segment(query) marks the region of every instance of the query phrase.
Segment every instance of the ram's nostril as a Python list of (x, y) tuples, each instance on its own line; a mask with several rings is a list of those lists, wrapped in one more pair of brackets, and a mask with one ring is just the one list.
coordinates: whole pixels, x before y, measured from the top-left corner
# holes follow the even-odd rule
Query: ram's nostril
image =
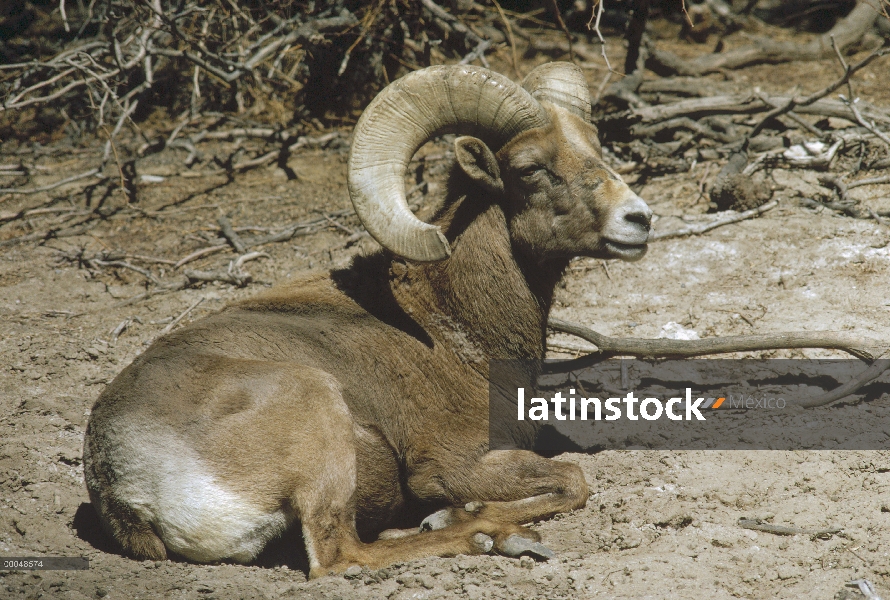
[(630, 212), (625, 215), (625, 220), (641, 225), (648, 230), (650, 228), (651, 218), (651, 214), (647, 212)]

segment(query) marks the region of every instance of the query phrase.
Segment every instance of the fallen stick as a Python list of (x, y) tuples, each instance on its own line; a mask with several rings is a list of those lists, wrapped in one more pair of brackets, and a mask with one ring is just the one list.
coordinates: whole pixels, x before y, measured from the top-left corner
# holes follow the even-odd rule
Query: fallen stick
[(189, 254), (178, 261), (174, 264), (173, 268), (177, 269), (188, 263), (215, 252), (227, 249), (230, 247), (227, 243), (203, 248)]
[(839, 202), (819, 201), (807, 198), (801, 198), (799, 201), (800, 205), (811, 208), (822, 209), (826, 208), (840, 212), (850, 217), (860, 219), (871, 218), (882, 224), (886, 224), (885, 220), (881, 217), (890, 217), (890, 211), (884, 211), (876, 212), (867, 207), (864, 212), (852, 204)]
[(692, 225), (688, 227), (674, 231), (654, 233), (650, 236), (650, 241), (654, 241), (700, 234), (725, 225), (742, 221), (759, 215), (777, 206), (778, 201), (771, 201), (759, 207), (736, 214), (718, 218), (706, 224)]
[(47, 185), (34, 188), (4, 188), (0, 189), (0, 194), (32, 194), (51, 190), (66, 184), (74, 182), (100, 173), (100, 168), (95, 168), (90, 170), (58, 181)]
[(178, 291), (188, 287), (189, 281), (186, 277), (180, 280), (164, 284), (132, 297), (115, 304), (115, 308), (128, 306), (157, 295)]
[[(792, 97), (788, 96), (768, 96), (762, 93), (758, 95), (724, 95), (692, 98), (666, 104), (638, 107), (613, 115), (604, 116), (603, 122), (628, 120), (632, 122), (653, 123), (684, 116), (696, 119), (711, 115), (754, 114), (771, 110), (776, 106), (788, 104)], [(796, 107), (795, 113), (849, 119), (851, 115), (848, 107), (842, 101), (821, 99), (807, 105)], [(857, 106), (864, 118), (890, 124), (890, 113), (860, 101)]]
[(868, 383), (879, 377), (890, 368), (890, 359), (879, 359), (874, 361), (872, 365), (852, 380), (824, 394), (813, 399), (797, 403), (797, 405), (806, 408), (820, 407), (852, 394), (857, 390)]
[[(837, 45), (835, 38), (831, 36), (831, 43), (841, 61), (844, 71), (843, 75), (837, 80), (820, 90), (804, 97), (793, 96), (786, 102), (769, 111), (746, 137), (746, 142), (761, 132), (769, 120), (791, 111), (797, 107), (803, 107), (814, 103), (833, 92), (843, 85), (849, 83), (851, 76), (869, 64), (874, 60), (887, 54), (888, 48), (878, 48), (862, 60), (853, 65), (849, 65), (843, 59), (840, 49)], [(856, 115), (862, 125), (866, 127), (860, 115)], [(761, 99), (766, 103), (770, 103), (764, 95)]]
[(880, 224), (884, 226), (890, 226), (890, 222), (889, 222), (883, 218), (873, 210), (870, 208), (866, 208), (867, 211), (870, 217)]
[(857, 187), (867, 185), (875, 185), (879, 184), (890, 183), (890, 175), (886, 175), (877, 177), (853, 181), (846, 184), (848, 190)]
[(850, 110), (858, 123), (863, 127), (876, 136), (887, 145), (890, 146), (890, 136), (878, 130), (873, 121), (870, 124), (863, 116), (857, 107), (858, 98), (848, 99), (842, 95), (840, 95), (841, 100)]
[(548, 342), (547, 345), (548, 350), (555, 350), (575, 354), (588, 354), (597, 352), (596, 348), (592, 346), (583, 344), (574, 344), (570, 342)]
[(819, 537), (820, 536), (835, 534), (843, 531), (843, 528), (837, 528), (837, 527), (818, 530), (798, 528), (797, 527), (777, 525), (763, 522), (759, 519), (745, 519), (743, 518), (738, 521), (739, 526), (746, 529), (766, 532), (778, 535), (806, 535)]
[(246, 248), (240, 237), (233, 228), (231, 223), (228, 218), (224, 216), (220, 216), (217, 221), (220, 226), (221, 234), (230, 242), (232, 246), (239, 254), (243, 254), (246, 252)]
[(852, 380), (816, 398), (796, 404), (803, 408), (812, 408), (826, 405), (852, 394), (863, 386), (879, 377), (890, 368), (890, 359), (881, 358), (888, 353), (888, 349), (875, 345), (867, 349), (862, 347), (862, 339), (846, 334), (831, 332), (790, 332), (776, 334), (720, 337), (697, 340), (679, 340), (628, 338), (619, 339), (606, 336), (584, 326), (550, 316), (548, 327), (553, 330), (574, 335), (594, 344), (598, 350), (576, 360), (581, 362), (590, 357), (603, 358), (614, 356), (635, 356), (639, 358), (679, 358), (749, 351), (802, 348), (820, 348), (842, 350), (860, 359), (873, 362), (868, 368)]
[(551, 317), (547, 323), (550, 329), (579, 337), (595, 345), (598, 349), (595, 354), (602, 357), (615, 356), (635, 356), (641, 358), (683, 358), (715, 354), (782, 349), (819, 348), (841, 350), (863, 360), (872, 361), (881, 354), (879, 344), (866, 348), (862, 347), (863, 340), (859, 337), (837, 332), (792, 332), (773, 334), (717, 337), (698, 340), (681, 340), (608, 337), (582, 325)]
[(240, 287), (244, 287), (252, 281), (252, 276), (247, 273), (238, 273), (219, 270), (213, 271), (203, 271), (186, 269), (183, 272), (188, 279), (190, 283), (197, 282), (218, 282), (229, 283)]
[(162, 264), (175, 265), (177, 261), (155, 257), (140, 255), (129, 254), (124, 256), (129, 259)]
[(85, 261), (88, 265), (93, 265), (101, 267), (114, 267), (127, 269), (139, 273), (153, 283), (158, 284), (161, 282), (148, 270), (131, 264), (123, 260), (113, 260), (107, 261), (99, 259), (89, 259)]
[(832, 36), (838, 40), (838, 46), (843, 50), (860, 40), (872, 26), (879, 13), (877, 9), (870, 0), (859, 0), (853, 10), (844, 18), (839, 20), (831, 30), (806, 44), (787, 41), (777, 41), (768, 37), (758, 37), (754, 44), (748, 45), (722, 52), (703, 55), (690, 60), (684, 59), (670, 52), (652, 48), (646, 66), (660, 74), (675, 74), (697, 76), (712, 72), (758, 64), (776, 64), (795, 61), (811, 61), (827, 58), (833, 54), (831, 40)]
[(163, 329), (159, 334), (159, 336), (164, 335), (168, 333), (193, 310), (205, 300), (205, 297), (201, 297), (191, 305), (184, 311), (180, 314)]
[(47, 232), (35, 232), (18, 237), (0, 241), (0, 247), (9, 246), (38, 240), (43, 241), (56, 238), (72, 237), (83, 234), (98, 224), (98, 220), (92, 220), (74, 226), (46, 231)]

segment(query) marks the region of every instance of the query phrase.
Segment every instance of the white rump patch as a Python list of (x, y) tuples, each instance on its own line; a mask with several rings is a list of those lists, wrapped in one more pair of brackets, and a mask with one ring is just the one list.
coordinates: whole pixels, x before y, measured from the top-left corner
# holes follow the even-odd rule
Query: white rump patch
[(124, 458), (117, 470), (116, 495), (146, 520), (152, 523), (168, 549), (196, 562), (213, 562), (226, 559), (248, 563), (261, 551), (268, 541), (282, 534), (294, 520), (294, 516), (283, 511), (267, 512), (221, 486), (194, 450), (170, 433), (147, 432), (142, 430), (131, 435), (118, 431), (118, 441), (126, 447), (118, 454)]

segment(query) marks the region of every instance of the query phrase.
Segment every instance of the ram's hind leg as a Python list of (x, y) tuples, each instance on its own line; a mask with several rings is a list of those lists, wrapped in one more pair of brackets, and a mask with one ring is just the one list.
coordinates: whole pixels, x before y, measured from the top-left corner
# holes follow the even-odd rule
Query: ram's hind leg
[(316, 577), (342, 571), (353, 565), (380, 568), (396, 562), (404, 562), (430, 556), (455, 556), (459, 554), (480, 554), (490, 552), (493, 547), (514, 534), (521, 534), (526, 537), (537, 535), (518, 526), (476, 519), (439, 530), (399, 539), (380, 540), (370, 543), (362, 543), (356, 531), (356, 501), (368, 504), (379, 498), (366, 498), (368, 490), (357, 490), (356, 464), (365, 462), (366, 456), (357, 461), (356, 449), (366, 452), (360, 439), (361, 429), (355, 428), (349, 423), (336, 423), (329, 417), (326, 421), (326, 436), (338, 443), (325, 445), (325, 451), (312, 457), (311, 475), (295, 488), (291, 501), (299, 514), (310, 564), (310, 577)]
[[(356, 425), (333, 379), (319, 371), (317, 379), (308, 369), (303, 369), (298, 382), (294, 380), (293, 393), (305, 394), (299, 417), (284, 403), (269, 403), (264, 418), (255, 420), (254, 425), (270, 428), (275, 424), (291, 434), (286, 445), (267, 447), (267, 454), (284, 459), (278, 466), (285, 472), (276, 478), (279, 482), (290, 481), (288, 500), (301, 524), (309, 560), (311, 577), (342, 571), (353, 565), (380, 568), (396, 562), (403, 562), (430, 556), (454, 556), (460, 554), (479, 554), (489, 552), (497, 541), (523, 530), (517, 526), (500, 524), (480, 519), (408, 538), (362, 543), (356, 528), (357, 504), (361, 504), (360, 514), (364, 520), (377, 520), (381, 524), (402, 506), (396, 461), (383, 437)], [(359, 465), (365, 473), (357, 473)], [(260, 431), (250, 434), (256, 438)]]

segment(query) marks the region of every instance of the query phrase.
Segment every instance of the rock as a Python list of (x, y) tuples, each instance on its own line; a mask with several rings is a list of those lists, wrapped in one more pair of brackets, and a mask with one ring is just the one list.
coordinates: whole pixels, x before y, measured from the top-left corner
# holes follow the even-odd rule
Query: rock
[(642, 534), (632, 529), (627, 529), (617, 541), (618, 548), (622, 550), (630, 549), (638, 547), (642, 544), (643, 538)]
[(362, 568), (357, 565), (353, 565), (348, 567), (344, 573), (344, 577), (348, 579), (354, 579), (358, 577), (362, 574)]
[(794, 578), (799, 576), (799, 571), (797, 567), (789, 564), (785, 564), (778, 567), (777, 571), (777, 575), (780, 580), (785, 580)]
[(732, 210), (743, 211), (759, 207), (767, 202), (771, 196), (771, 191), (764, 186), (756, 186), (749, 175), (739, 174), (734, 174), (718, 180), (710, 192), (711, 201), (716, 204), (717, 211)]

